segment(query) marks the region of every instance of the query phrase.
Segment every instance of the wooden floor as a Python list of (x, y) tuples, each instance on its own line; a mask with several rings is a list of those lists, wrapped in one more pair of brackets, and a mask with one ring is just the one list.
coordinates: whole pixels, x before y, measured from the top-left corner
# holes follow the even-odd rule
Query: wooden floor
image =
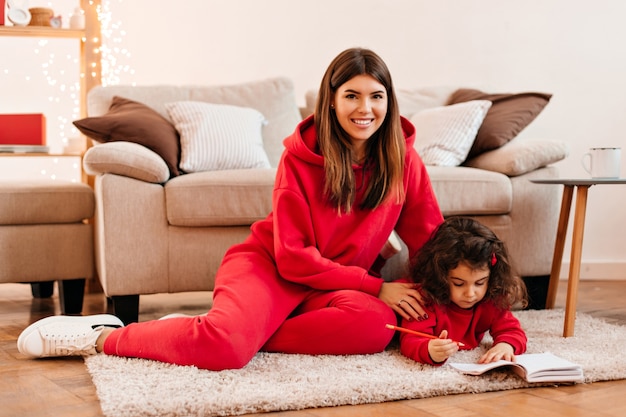
[[(89, 417), (102, 416), (95, 388), (81, 358), (30, 360), (19, 354), (16, 347), (16, 340), (21, 331), (30, 323), (40, 318), (59, 313), (57, 293), (51, 299), (32, 299), (28, 284), (0, 284), (0, 416), (82, 416)], [(626, 417), (626, 380), (560, 387), (525, 389), (479, 394), (468, 394), (367, 405), (312, 409), (298, 411), (248, 415), (248, 417), (302, 417), (355, 416), (364, 417), (427, 416), (477, 417), (482, 416), (545, 416)], [(626, 326), (626, 281), (587, 281), (580, 284), (578, 310)], [(172, 312), (195, 314), (205, 311), (210, 302), (210, 293), (189, 293), (185, 294), (143, 296), (141, 303), (140, 320), (153, 319)], [(84, 314), (105, 313), (107, 304), (102, 294), (88, 294), (85, 301)], [(623, 354), (622, 346), (614, 346), (607, 352), (589, 352), (590, 355)], [(563, 308), (565, 284), (559, 287), (557, 307)]]

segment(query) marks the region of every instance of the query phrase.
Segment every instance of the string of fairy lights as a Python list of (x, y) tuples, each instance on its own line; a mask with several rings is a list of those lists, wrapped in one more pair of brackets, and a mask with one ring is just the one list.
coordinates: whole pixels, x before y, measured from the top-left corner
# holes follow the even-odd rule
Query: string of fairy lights
[[(1, 73), (6, 77), (6, 83), (18, 82), (26, 85), (23, 91), (32, 91), (45, 86), (45, 91), (48, 113), (52, 113), (52, 122), (48, 119), (48, 145), (57, 152), (70, 148), (73, 142), (82, 136), (71, 122), (81, 117), (81, 83), (74, 70), (79, 68), (80, 60), (78, 50), (72, 42), (72, 48), (59, 48), (58, 40), (42, 39), (37, 40), (33, 52), (35, 56), (34, 62), (40, 61), (41, 76), (36, 71), (22, 74), (23, 71), (11, 71), (7, 65)], [(105, 85), (113, 85), (123, 83), (133, 84), (134, 71), (130, 65), (130, 51), (122, 45), (126, 33), (120, 20), (114, 18), (111, 8), (111, 2), (121, 3), (123, 0), (102, 0), (99, 4), (89, 0), (87, 7), (94, 7), (100, 24), (101, 38), (82, 39), (86, 48), (92, 48), (93, 62), (87, 62), (87, 72), (80, 71), (78, 77), (97, 77), (99, 73), (88, 69), (100, 67), (100, 84)], [(52, 179), (59, 178), (58, 172), (64, 170), (68, 159), (53, 157), (44, 162), (38, 158), (37, 165), (44, 166), (38, 169), (41, 177)], [(76, 158), (71, 158), (71, 169), (75, 172), (80, 172), (80, 161)], [(48, 7), (58, 6), (59, 2), (49, 1)], [(65, 49), (69, 52), (56, 53)], [(32, 94), (42, 93), (39, 91)]]
[[(89, 68), (100, 66), (100, 83), (105, 86), (119, 84), (121, 79), (122, 75), (134, 75), (134, 71), (130, 65), (120, 63), (130, 60), (130, 52), (123, 45), (123, 40), (126, 33), (120, 20), (114, 20), (110, 6), (111, 1), (103, 0), (99, 5), (89, 0), (89, 7), (96, 7), (96, 12), (100, 25), (101, 39), (84, 39), (87, 48), (93, 48), (94, 61), (87, 63), (88, 72), (79, 76), (84, 77), (97, 77), (97, 71), (89, 72)], [(72, 120), (59, 117), (59, 129), (63, 143), (67, 146), (67, 138), (78, 135), (77, 131), (70, 122), (77, 119), (80, 115), (80, 82), (76, 81), (68, 89), (73, 102)], [(69, 137), (66, 133), (66, 127), (68, 123), (72, 132)], [(64, 93), (67, 87), (60, 84), (60, 92)], [(73, 64), (78, 65), (78, 57), (73, 57)], [(117, 0), (118, 4), (123, 0)]]
[[(124, 64), (123, 61), (129, 62), (131, 55), (129, 50), (123, 46), (123, 41), (126, 33), (122, 26), (121, 21), (113, 19), (109, 1), (104, 1), (98, 9), (98, 14), (101, 27), (101, 32), (103, 41), (100, 47), (101, 67), (101, 81), (102, 85), (115, 85), (120, 83), (122, 75), (134, 75), (134, 69), (127, 63)], [(117, 0), (120, 4), (122, 0)]]

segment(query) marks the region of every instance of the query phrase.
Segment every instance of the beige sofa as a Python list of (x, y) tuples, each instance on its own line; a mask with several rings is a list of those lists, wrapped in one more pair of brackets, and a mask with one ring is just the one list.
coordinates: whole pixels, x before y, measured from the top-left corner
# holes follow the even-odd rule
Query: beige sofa
[[(90, 118), (106, 114), (113, 96), (121, 96), (146, 104), (171, 121), (165, 103), (184, 100), (230, 104), (258, 109), (268, 121), (263, 128), (263, 147), (271, 164), (271, 168), (231, 169), (189, 173), (171, 178), (166, 164), (156, 153), (138, 144), (121, 141), (97, 144), (88, 150), (84, 158), (84, 167), (88, 173), (95, 176), (96, 209), (95, 220), (95, 256), (98, 275), (106, 295), (112, 299), (115, 312), (124, 322), (137, 321), (140, 294), (213, 290), (215, 273), (227, 248), (246, 238), (251, 223), (266, 216), (270, 210), (275, 167), (282, 151), (282, 141), (309, 110), (298, 106), (291, 81), (283, 77), (242, 84), (212, 87), (202, 86), (118, 86), (96, 87), (88, 95), (88, 111)], [(551, 141), (524, 141), (520, 139), (478, 158), (470, 166), (428, 168), (444, 216), (465, 215), (475, 217), (493, 229), (509, 246), (516, 267), (532, 286), (541, 279), (539, 298), (544, 297), (550, 268), (560, 202), (560, 188), (534, 184), (528, 179), (557, 177), (556, 167), (545, 165), (545, 155), (551, 155), (549, 161), (561, 159), (568, 152), (562, 143)], [(406, 114), (420, 108), (444, 105), (453, 88), (404, 90), (400, 109)], [(387, 279), (403, 274), (406, 257), (404, 253), (393, 258), (383, 270)]]

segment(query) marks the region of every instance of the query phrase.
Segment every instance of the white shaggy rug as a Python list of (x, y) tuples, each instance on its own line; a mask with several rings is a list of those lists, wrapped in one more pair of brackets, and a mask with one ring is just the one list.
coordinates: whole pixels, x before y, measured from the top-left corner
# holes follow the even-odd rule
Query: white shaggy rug
[[(446, 366), (438, 368), (419, 364), (403, 357), (395, 347), (379, 354), (348, 356), (317, 356), (259, 353), (244, 369), (216, 372), (137, 359), (130, 359), (101, 355), (86, 357), (86, 364), (95, 384), (104, 415), (108, 417), (135, 416), (219, 416), (343, 405), (350, 405), (420, 398), (461, 393), (474, 393), (512, 389), (532, 386), (510, 372), (498, 370), (478, 377), (463, 375)], [(609, 352), (626, 342), (626, 327), (611, 324), (581, 313), (577, 315), (574, 337), (561, 338), (564, 316), (563, 310), (515, 311), (528, 335), (528, 353), (550, 352), (583, 366), (586, 383), (605, 380), (626, 379), (626, 355), (598, 355), (593, 352)], [(483, 348), (460, 352), (453, 357), (455, 362), (475, 362)], [(491, 344), (491, 339), (487, 336), (482, 344)]]

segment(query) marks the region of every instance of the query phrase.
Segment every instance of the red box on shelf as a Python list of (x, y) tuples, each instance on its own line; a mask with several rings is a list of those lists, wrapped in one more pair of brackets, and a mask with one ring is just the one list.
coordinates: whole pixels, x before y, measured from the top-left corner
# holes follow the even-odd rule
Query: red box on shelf
[(0, 144), (9, 145), (46, 145), (46, 120), (44, 114), (0, 114)]

